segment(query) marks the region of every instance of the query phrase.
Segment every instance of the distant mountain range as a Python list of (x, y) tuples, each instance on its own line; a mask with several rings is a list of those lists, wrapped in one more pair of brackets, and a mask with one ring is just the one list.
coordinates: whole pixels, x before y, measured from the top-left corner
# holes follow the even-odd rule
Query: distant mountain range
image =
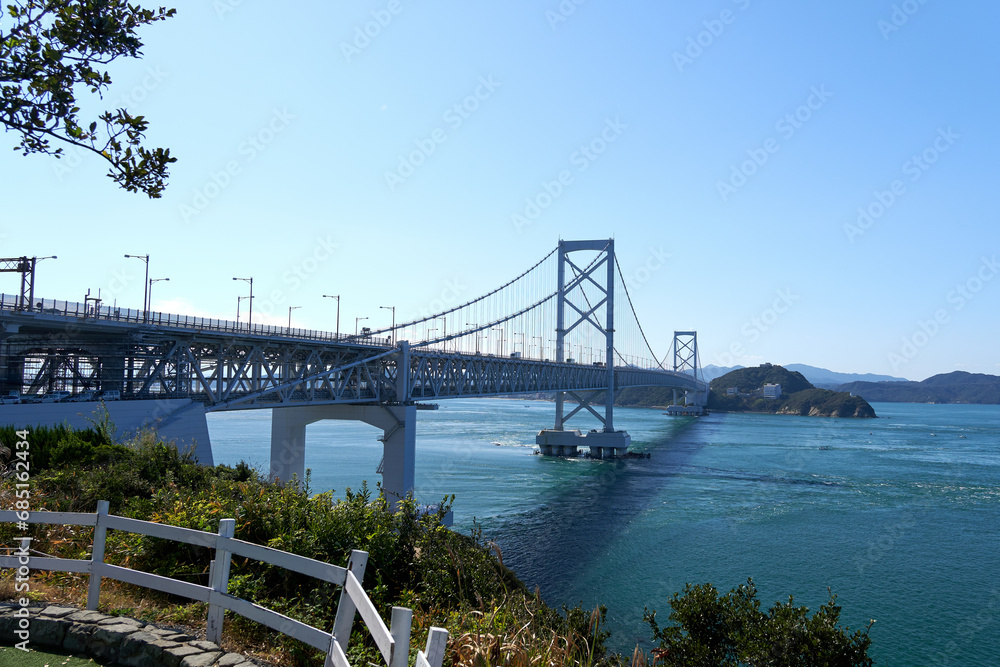
[(882, 402), (940, 403), (1000, 404), (1000, 377), (986, 374), (975, 374), (962, 371), (956, 371), (951, 373), (937, 375), (920, 382), (853, 382), (841, 386), (839, 391), (848, 391), (869, 401)]
[(701, 369), (705, 381), (709, 382), (730, 372), (745, 368), (744, 366), (739, 365), (731, 367), (723, 367), (712, 364), (710, 364)]
[(846, 390), (838, 388), (845, 384), (855, 382), (908, 382), (908, 379), (884, 375), (870, 374), (842, 373), (802, 364), (789, 364), (784, 367), (791, 371), (796, 371), (801, 373), (814, 385), (821, 388), (836, 389), (841, 392)]
[[(891, 376), (871, 374), (842, 373), (802, 364), (788, 364), (783, 367), (791, 372), (799, 372), (813, 385), (819, 388), (837, 389), (842, 385), (852, 382), (884, 382), (888, 381), (907, 382), (906, 378), (900, 378)], [(722, 367), (711, 364), (703, 368), (704, 379), (709, 382), (730, 372), (745, 368), (739, 365), (732, 367)]]

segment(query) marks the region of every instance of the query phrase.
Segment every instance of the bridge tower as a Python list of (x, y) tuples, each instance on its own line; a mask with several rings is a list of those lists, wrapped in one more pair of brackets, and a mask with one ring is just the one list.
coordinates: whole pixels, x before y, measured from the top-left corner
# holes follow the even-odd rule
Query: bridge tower
[[(700, 369), (698, 352), (697, 331), (675, 331), (673, 341), (673, 370), (679, 373), (690, 374), (697, 380)], [(707, 402), (707, 384), (704, 392), (696, 392), (692, 398), (686, 390), (684, 396), (684, 408), (679, 406), (677, 389), (673, 389), (673, 406), (668, 407), (667, 414), (673, 414), (700, 415), (705, 414), (704, 407)]]
[[(599, 337), (604, 337), (606, 376), (602, 386), (596, 387), (588, 394), (573, 392), (557, 392), (554, 429), (541, 431), (535, 439), (544, 455), (576, 455), (580, 446), (588, 446), (592, 457), (599, 458), (624, 454), (631, 441), (627, 432), (614, 430), (613, 415), (615, 394), (614, 333), (614, 294), (616, 262), (613, 239), (588, 241), (560, 241), (558, 251), (557, 290), (556, 361), (565, 364), (566, 336), (578, 327), (591, 327)], [(587, 410), (603, 424), (602, 430), (582, 435), (579, 430), (565, 430), (565, 422), (583, 410)], [(597, 259), (585, 267), (573, 261), (570, 254), (581, 251), (598, 252)], [(603, 416), (591, 403), (603, 394), (604, 398)], [(565, 407), (567, 393), (578, 405), (567, 414)], [(591, 286), (590, 298), (583, 289), (585, 285)], [(599, 320), (602, 307), (605, 315), (603, 326)], [(573, 275), (567, 281), (567, 267)]]
[(697, 375), (698, 368), (698, 358), (697, 335), (697, 331), (675, 331), (673, 343), (673, 368), (674, 372), (689, 373), (693, 375)]

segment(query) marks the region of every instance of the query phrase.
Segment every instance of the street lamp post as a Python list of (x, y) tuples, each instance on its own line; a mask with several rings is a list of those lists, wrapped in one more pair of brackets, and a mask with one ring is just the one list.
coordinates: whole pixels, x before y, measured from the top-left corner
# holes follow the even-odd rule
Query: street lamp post
[(303, 307), (299, 306), (289, 306), (288, 311), (288, 328), (290, 331), (291, 327), (291, 314), (294, 309), (299, 309)]
[(490, 330), (495, 330), (500, 332), (499, 349), (499, 356), (502, 357), (504, 356), (505, 342), (505, 329), (502, 327), (495, 327)]
[(387, 309), (391, 310), (392, 316), (391, 342), (392, 345), (395, 345), (395, 341), (396, 337), (395, 332), (395, 306), (380, 306), (379, 309)]
[(251, 297), (245, 296), (238, 296), (237, 316), (236, 321), (238, 330), (239, 326), (240, 310), (240, 305), (242, 300), (246, 300)]
[(512, 352), (517, 352), (517, 344), (516, 337), (521, 336), (522, 351), (522, 355), (526, 355), (525, 344), (525, 337), (523, 332), (516, 332), (512, 334), (513, 341), (512, 342)]
[(152, 287), (155, 282), (165, 281), (169, 281), (171, 278), (161, 278), (157, 279), (153, 279), (149, 280), (148, 285), (148, 298), (149, 296), (148, 303), (149, 309), (152, 310), (152, 300), (151, 302)]
[[(478, 333), (475, 335), (476, 341), (476, 354), (479, 354), (479, 339), (480, 337)], [(472, 326), (470, 327), (477, 328), (479, 323), (468, 323), (464, 323), (466, 327)]]
[[(442, 337), (447, 339), (447, 323), (446, 317), (441, 316), (433, 319), (441, 320), (442, 324)], [(442, 343), (442, 348), (446, 353), (447, 349), (447, 340), (443, 340)]]
[(325, 295), (324, 293), (323, 298), (335, 298), (337, 302), (336, 319), (336, 332), (335, 337), (339, 339), (339, 325), (340, 303), (340, 295)]
[[(532, 341), (537, 339), (539, 342), (539, 354), (538, 358), (543, 358), (544, 356), (543, 352), (542, 351), (542, 345), (543, 337), (539, 336), (530, 337)], [(531, 346), (533, 350), (533, 343)]]
[(360, 321), (370, 319), (367, 317), (356, 317), (356, 331), (355, 335), (357, 338), (358, 334), (358, 326)]
[(124, 258), (134, 258), (143, 260), (146, 266), (145, 270), (144, 289), (143, 314), (143, 321), (145, 322), (147, 318), (148, 306), (149, 280), (149, 254), (143, 255), (137, 255), (125, 254)]
[(250, 301), (248, 319), (248, 331), (252, 331), (252, 322), (253, 290), (253, 277), (247, 278), (240, 278), (234, 277), (233, 280), (236, 281), (241, 281), (248, 282), (250, 291), (249, 296)]

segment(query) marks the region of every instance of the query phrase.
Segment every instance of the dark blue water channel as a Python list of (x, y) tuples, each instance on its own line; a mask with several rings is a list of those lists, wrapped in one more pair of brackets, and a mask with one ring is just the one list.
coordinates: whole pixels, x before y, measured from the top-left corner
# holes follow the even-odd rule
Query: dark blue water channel
[[(796, 603), (817, 609), (831, 587), (844, 609), (841, 621), (858, 628), (875, 618), (873, 655), (884, 665), (998, 665), (1000, 652), (1000, 406), (875, 404), (878, 420), (826, 419), (772, 415), (718, 414), (699, 419), (666, 417), (656, 410), (616, 409), (616, 427), (630, 431), (634, 449), (650, 453), (650, 459), (609, 461), (546, 458), (532, 455), (535, 432), (552, 424), (552, 403), (491, 399), (443, 401), (437, 411), (420, 413), (417, 435), (417, 495), (427, 503), (455, 493), (456, 529), (468, 529), (474, 516), (502, 549), (504, 561), (552, 604), (606, 604), (615, 649), (630, 652), (637, 642), (649, 646), (649, 633), (641, 618), (645, 606), (669, 613), (667, 599), (687, 583), (711, 582), (724, 591), (753, 577), (765, 606), (794, 594)], [(356, 489), (364, 479), (374, 488), (381, 448), (375, 428), (347, 422), (322, 422), (307, 428), (307, 461), (314, 491)], [(267, 468), (271, 416), (267, 410), (210, 415), (209, 424), (217, 463), (245, 461)], [(589, 429), (597, 424), (582, 419), (575, 427)]]

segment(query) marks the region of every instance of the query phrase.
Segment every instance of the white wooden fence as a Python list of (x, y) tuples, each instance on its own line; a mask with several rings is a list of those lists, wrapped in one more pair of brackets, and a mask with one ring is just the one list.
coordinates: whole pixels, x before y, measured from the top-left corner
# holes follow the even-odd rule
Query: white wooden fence
[[(345, 654), (355, 613), (360, 615), (388, 667), (407, 667), (413, 610), (403, 607), (392, 607), (391, 629), (387, 627), (361, 585), (368, 558), (367, 552), (353, 550), (346, 568), (235, 539), (235, 519), (221, 519), (218, 534), (138, 520), (109, 514), (109, 502), (99, 500), (96, 514), (40, 511), (30, 513), (27, 523), (58, 525), (91, 526), (95, 528), (91, 560), (82, 560), (31, 556), (28, 568), (90, 574), (87, 609), (97, 610), (101, 581), (104, 577), (208, 603), (207, 639), (218, 644), (221, 640), (224, 611), (229, 610), (328, 653), (324, 667), (350, 667)], [(227, 593), (232, 555), (250, 558), (319, 579), (342, 587), (333, 629), (327, 632)], [(209, 587), (104, 563), (106, 533), (109, 528), (215, 549), (215, 557), (210, 567)], [(424, 651), (418, 651), (415, 667), (441, 667), (448, 635), (446, 629), (431, 628)], [(0, 567), (19, 567), (18, 556), (0, 555)], [(0, 510), (0, 522), (16, 522), (18, 512)]]

